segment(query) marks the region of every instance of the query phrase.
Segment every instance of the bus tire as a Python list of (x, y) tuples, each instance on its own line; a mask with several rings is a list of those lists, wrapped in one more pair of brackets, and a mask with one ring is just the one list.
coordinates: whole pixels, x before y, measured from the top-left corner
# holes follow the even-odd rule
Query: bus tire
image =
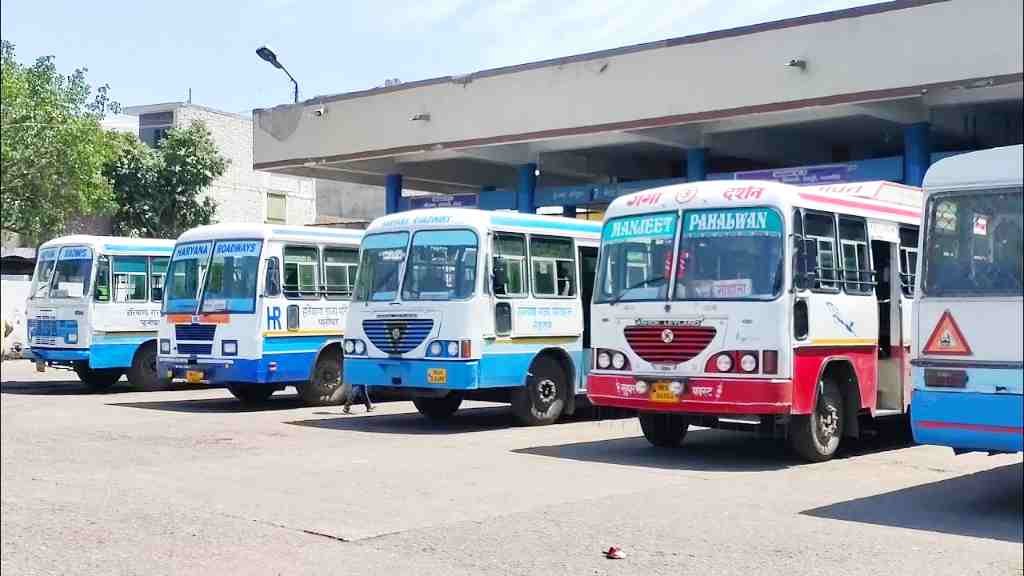
[(817, 400), (814, 412), (809, 415), (801, 415), (792, 417), (789, 439), (792, 450), (799, 456), (809, 462), (821, 462), (829, 460), (834, 456), (843, 434), (843, 397), (837, 384), (826, 376), (823, 380), (822, 391)]
[(341, 387), (341, 360), (328, 351), (320, 355), (314, 367), (310, 380), (298, 387), (299, 394), (305, 404), (315, 406), (321, 406), (333, 403), (336, 391)]
[(680, 446), (688, 431), (689, 420), (687, 416), (679, 414), (653, 413), (640, 412), (638, 416), (643, 434), (651, 445), (661, 448), (673, 448)]
[(267, 401), (273, 393), (275, 391), (273, 387), (265, 385), (228, 385), (228, 389), (235, 398), (239, 400), (242, 404), (248, 405), (259, 404)]
[(157, 366), (157, 347), (155, 342), (148, 342), (139, 347), (133, 358), (131, 366), (127, 371), (128, 381), (133, 389), (146, 391), (158, 390), (165, 387), (167, 382), (159, 377)]
[(535, 360), (531, 366), (525, 386), (514, 389), (511, 397), (513, 412), (520, 423), (527, 426), (547, 425), (556, 421), (561, 414), (565, 405), (566, 389), (566, 377), (560, 364), (551, 356), (541, 356)]
[(414, 405), (421, 414), (430, 420), (437, 421), (442, 421), (451, 417), (458, 409), (463, 401), (463, 397), (461, 393), (452, 391), (445, 396), (439, 398), (427, 397), (418, 397), (413, 399)]
[(74, 370), (82, 383), (91, 391), (96, 392), (100, 392), (105, 391), (114, 385), (120, 378), (123, 374), (123, 370), (117, 368), (103, 369), (91, 369), (85, 362), (75, 363)]

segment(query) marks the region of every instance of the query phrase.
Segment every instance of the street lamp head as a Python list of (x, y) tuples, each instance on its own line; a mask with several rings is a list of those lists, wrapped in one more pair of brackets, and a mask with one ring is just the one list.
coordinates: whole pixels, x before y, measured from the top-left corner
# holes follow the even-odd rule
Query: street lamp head
[(265, 45), (260, 47), (256, 51), (257, 55), (262, 59), (266, 61), (275, 67), (280, 69), (282, 67), (278, 60), (276, 55), (270, 47)]

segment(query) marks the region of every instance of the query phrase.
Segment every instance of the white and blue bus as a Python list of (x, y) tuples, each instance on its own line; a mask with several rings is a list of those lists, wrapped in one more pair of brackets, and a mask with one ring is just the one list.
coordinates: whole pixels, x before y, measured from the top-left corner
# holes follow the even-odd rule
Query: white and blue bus
[(424, 416), (436, 420), (452, 415), (465, 399), (511, 402), (517, 419), (527, 425), (547, 424), (574, 410), (577, 396), (584, 393), (589, 362), (589, 305), (597, 263), (600, 223), (558, 217), (452, 208), (411, 211), (379, 218), (371, 224), (362, 243), (358, 280), (347, 322), (344, 375), (345, 384), (405, 392)]
[(27, 304), (28, 356), (34, 360), (39, 371), (54, 367), (73, 369), (84, 384), (97, 391), (109, 388), (127, 372), (129, 384), (138, 389), (155, 389), (161, 384), (156, 369), (157, 348), (156, 339), (165, 273), (173, 245), (173, 240), (163, 240), (75, 235), (58, 238), (45, 243), (37, 250), (37, 262)]
[(218, 224), (190, 229), (178, 238), (170, 264), (159, 334), (159, 369), (167, 378), (226, 386), (241, 402), (264, 402), (273, 392), (293, 385), (305, 402), (315, 405), (338, 401), (344, 324), (355, 279), (361, 230), (271, 225)]
[(958, 155), (939, 161), (926, 174), (924, 186), (928, 195), (914, 312), (915, 330), (912, 365), (913, 377), (912, 426), (916, 442), (952, 447), (955, 451), (1020, 452), (1024, 435), (1022, 425), (1024, 365), (1022, 361), (1024, 318), (1022, 282), (1024, 217), (1022, 213), (1022, 167), (1024, 147), (1018, 145)]

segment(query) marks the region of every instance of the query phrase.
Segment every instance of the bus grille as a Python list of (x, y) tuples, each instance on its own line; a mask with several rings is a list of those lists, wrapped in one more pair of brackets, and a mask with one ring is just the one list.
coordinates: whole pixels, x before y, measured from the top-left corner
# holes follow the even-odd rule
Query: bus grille
[(38, 344), (51, 344), (62, 343), (67, 334), (77, 332), (77, 322), (74, 320), (60, 320), (49, 318), (27, 319), (27, 329), (30, 340)]
[(212, 342), (216, 331), (216, 324), (177, 324), (175, 327), (175, 336), (177, 340), (196, 341), (203, 341)]
[(185, 355), (210, 355), (212, 352), (212, 344), (190, 343), (177, 343), (177, 353)]
[(629, 326), (624, 329), (624, 335), (631, 349), (639, 356), (650, 363), (677, 364), (690, 360), (702, 352), (716, 336), (715, 327), (693, 326), (645, 325), (643, 326)]
[(433, 319), (403, 319), (399, 320), (369, 319), (363, 321), (363, 328), (367, 337), (373, 345), (386, 354), (405, 354), (418, 346), (428, 337), (433, 325)]

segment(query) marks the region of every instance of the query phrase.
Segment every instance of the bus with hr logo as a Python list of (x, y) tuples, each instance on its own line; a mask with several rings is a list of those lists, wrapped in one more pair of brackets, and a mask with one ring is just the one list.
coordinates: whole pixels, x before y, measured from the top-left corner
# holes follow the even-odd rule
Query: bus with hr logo
[(408, 395), (423, 415), (434, 420), (450, 417), (466, 398), (511, 403), (517, 419), (525, 425), (545, 425), (574, 410), (577, 396), (584, 394), (589, 356), (590, 325), (588, 308), (597, 258), (600, 224), (560, 217), (454, 208), (438, 208), (393, 214), (376, 219), (368, 228), (362, 244), (359, 276), (347, 322), (344, 375), (345, 384), (362, 385)]
[(601, 253), (591, 315), (594, 328), (588, 395), (594, 405), (637, 409), (643, 433), (654, 446), (679, 446), (690, 425), (751, 428), (788, 438), (795, 451), (809, 461), (832, 458), (842, 438), (859, 434), (859, 417), (906, 413), (910, 400), (908, 353), (910, 309), (922, 199), (920, 189), (884, 182), (802, 187), (763, 181), (710, 181), (669, 186), (620, 197), (609, 206), (601, 238)]
[(344, 323), (355, 280), (361, 231), (297, 226), (233, 224), (218, 224), (191, 229), (178, 237), (168, 269), (159, 334), (159, 370), (162, 376), (192, 383), (204, 382), (225, 386), (242, 402), (259, 402), (285, 387), (294, 386), (304, 401), (313, 405), (339, 401)]

